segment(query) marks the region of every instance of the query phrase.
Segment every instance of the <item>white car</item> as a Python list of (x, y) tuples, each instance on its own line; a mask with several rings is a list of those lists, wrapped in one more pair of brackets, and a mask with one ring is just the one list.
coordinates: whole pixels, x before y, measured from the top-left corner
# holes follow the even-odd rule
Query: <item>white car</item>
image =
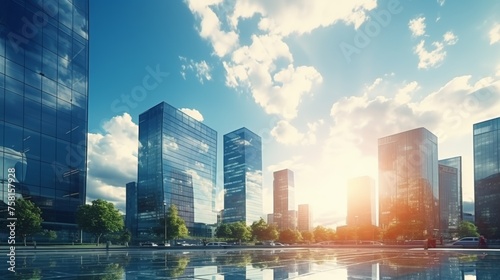
[(478, 247), (479, 245), (479, 237), (464, 237), (452, 243), (453, 246), (470, 247)]
[(207, 246), (218, 246), (216, 247), (228, 246), (228, 243), (226, 242), (210, 242), (205, 245)]

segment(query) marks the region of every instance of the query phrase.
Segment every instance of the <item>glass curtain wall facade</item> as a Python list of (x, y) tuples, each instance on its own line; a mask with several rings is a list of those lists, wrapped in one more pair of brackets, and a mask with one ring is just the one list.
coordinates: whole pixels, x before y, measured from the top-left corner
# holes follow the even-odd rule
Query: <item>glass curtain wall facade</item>
[(138, 240), (148, 239), (160, 225), (159, 221), (165, 214), (165, 210), (173, 204), (178, 208), (179, 216), (183, 218), (191, 236), (211, 237), (212, 231), (210, 226), (217, 223), (217, 213), (215, 209), (217, 134), (214, 130), (177, 109), (163, 102), (142, 113), (139, 117), (138, 189)]
[(423, 238), (428, 235), (439, 235), (439, 221), (438, 154), (437, 137), (425, 128), (419, 128), (378, 139), (379, 189), (379, 225), (386, 233), (385, 238), (395, 238), (402, 237), (408, 239), (416, 239)]
[(458, 169), (456, 174), (457, 178), (457, 189), (452, 191), (457, 193), (457, 197), (455, 198), (458, 200), (459, 206), (460, 216), (460, 221), (464, 220), (463, 219), (463, 205), (462, 184), (462, 157), (460, 156), (444, 159), (439, 160), (438, 164), (444, 165)]
[(224, 135), (223, 139), (224, 149), (223, 161), (224, 167), (224, 212), (223, 223), (229, 223), (238, 222), (242, 221), (249, 225), (263, 217), (262, 178), (262, 150), (261, 137), (246, 128), (242, 128)]
[(273, 221), (280, 230), (289, 228), (290, 229), (296, 229), (297, 225), (297, 216), (293, 216), (297, 214), (295, 203), (295, 196), (294, 173), (288, 169), (273, 172)]
[(313, 229), (312, 222), (312, 213), (309, 204), (301, 204), (299, 205), (298, 206), (298, 218), (297, 227), (299, 231), (303, 232), (310, 231)]
[(375, 213), (376, 215), (375, 206), (375, 183), (374, 179), (368, 176), (364, 176), (358, 177), (349, 180), (347, 192), (347, 213), (346, 224), (349, 226), (359, 226), (376, 225)]
[(441, 235), (448, 238), (453, 237), (452, 234), (457, 233), (458, 227), (461, 220), (461, 204), (459, 200), (457, 172), (458, 173), (457, 168), (439, 164), (439, 192)]
[(8, 173), (14, 170), (16, 179), (13, 183), (17, 196), (30, 200), (41, 209), (44, 229), (57, 231), (57, 241), (74, 241), (79, 231), (76, 227), (76, 209), (85, 202), (86, 192), (88, 73), (88, 18), (89, 4), (87, 0), (71, 1), (46, 0), (42, 1), (24, 1), (2, 0), (0, 6), (0, 193), (2, 209), (6, 209), (8, 199)]
[(136, 236), (137, 222), (136, 215), (137, 217), (137, 183), (135, 182), (131, 182), (126, 184), (126, 211), (125, 228), (130, 231), (130, 232), (132, 236)]
[(473, 125), (474, 167), (475, 212), (475, 222), (480, 233), (491, 239), (500, 239), (500, 144), (500, 118), (496, 118), (479, 123)]

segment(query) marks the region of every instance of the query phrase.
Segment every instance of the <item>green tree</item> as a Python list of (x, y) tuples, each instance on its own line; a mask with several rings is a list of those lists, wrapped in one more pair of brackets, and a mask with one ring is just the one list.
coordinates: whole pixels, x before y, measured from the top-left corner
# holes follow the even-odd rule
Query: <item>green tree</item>
[(98, 246), (101, 236), (104, 234), (119, 231), (124, 227), (122, 216), (112, 203), (106, 201), (101, 199), (93, 200), (91, 205), (81, 205), (77, 211), (76, 217), (78, 226), (84, 231), (91, 233), (97, 238), (96, 243)]
[(231, 226), (230, 228), (229, 224), (223, 223), (219, 225), (216, 230), (216, 237), (221, 238), (230, 238), (232, 235)]
[(239, 240), (240, 242), (250, 240), (252, 235), (250, 229), (246, 226), (245, 222), (236, 222), (230, 224), (231, 232), (232, 232), (231, 237)]
[(15, 215), (17, 219), (15, 222), (15, 230), (17, 234), (23, 237), (24, 246), (26, 246), (26, 237), (37, 233), (42, 231), (41, 223), (44, 221), (41, 217), (41, 210), (35, 205), (30, 201), (19, 198), (15, 202)]
[(299, 231), (290, 229), (283, 229), (279, 234), (279, 241), (283, 243), (287, 243), (292, 244), (301, 241), (302, 237)]
[(330, 241), (335, 239), (336, 238), (336, 234), (334, 230), (330, 228), (328, 228), (321, 226), (317, 226), (313, 231), (314, 237), (317, 242), (326, 241)]
[(309, 231), (303, 231), (302, 233), (301, 231), (302, 239), (305, 242), (311, 243), (315, 241), (313, 232)]
[(477, 228), (473, 223), (467, 221), (463, 221), (459, 224), (457, 232), (459, 238), (469, 236), (479, 236), (479, 234)]
[(271, 225), (267, 224), (262, 218), (258, 221), (253, 222), (251, 226), (250, 226), (252, 238), (259, 241), (270, 240), (275, 240), (278, 238), (279, 234), (277, 230), (275, 225)]
[(176, 206), (172, 204), (168, 209), (167, 212), (167, 240), (171, 239), (175, 239), (187, 237), (188, 235), (188, 230), (186, 226), (185, 222), (178, 214), (178, 210)]

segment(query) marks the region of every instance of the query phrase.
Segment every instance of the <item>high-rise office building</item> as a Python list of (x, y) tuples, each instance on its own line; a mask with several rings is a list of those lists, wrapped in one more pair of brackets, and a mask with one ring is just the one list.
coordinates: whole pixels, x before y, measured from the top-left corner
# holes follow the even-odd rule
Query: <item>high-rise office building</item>
[(74, 1), (25, 1), (3, 0), (0, 5), (0, 193), (2, 209), (7, 209), (9, 174), (15, 174), (14, 187), (17, 195), (31, 201), (41, 209), (44, 229), (57, 231), (58, 241), (74, 241), (78, 230), (76, 226), (76, 212), (78, 207), (86, 202), (87, 147), (88, 61), (88, 18), (88, 0)]
[(475, 222), (479, 232), (489, 238), (500, 238), (500, 144), (500, 117), (482, 122), (473, 125), (474, 175), (475, 207)]
[(224, 152), (223, 158), (224, 170), (224, 215), (223, 219), (224, 223), (243, 222), (249, 225), (258, 220), (263, 216), (262, 195), (262, 149), (261, 138), (256, 134), (246, 128), (242, 128), (226, 134), (223, 138)]
[[(453, 189), (452, 192), (457, 195), (456, 197), (458, 201), (459, 205), (460, 217), (460, 222), (463, 218), (463, 206), (462, 185), (462, 157), (460, 156), (455, 156), (457, 157), (453, 157), (439, 160), (438, 164), (444, 165), (458, 169), (456, 175), (457, 179), (457, 189)], [(441, 198), (440, 196), (440, 200), (441, 202)]]
[(384, 137), (378, 140), (379, 186), (379, 226), (384, 230), (390, 229), (395, 235), (412, 239), (439, 234), (439, 217), (438, 158), (437, 137), (425, 128), (419, 128)]
[(130, 182), (126, 184), (126, 209), (125, 228), (130, 232), (132, 236), (136, 236), (137, 232), (137, 182)]
[(279, 230), (286, 229), (296, 229), (297, 225), (296, 209), (295, 200), (295, 196), (294, 173), (288, 169), (273, 172), (273, 206), (274, 222), (277, 226)]
[(368, 176), (364, 176), (351, 179), (348, 181), (347, 196), (347, 213), (346, 224), (349, 226), (361, 226), (376, 225), (375, 194), (375, 183), (374, 179)]
[(453, 233), (457, 233), (459, 223), (461, 220), (461, 197), (459, 194), (457, 168), (445, 165), (439, 164), (439, 194), (440, 216), (440, 221), (441, 235), (447, 237), (453, 237)]
[(139, 117), (138, 188), (138, 240), (149, 238), (154, 229), (160, 226), (159, 221), (165, 214), (166, 210), (172, 204), (176, 206), (179, 214), (184, 220), (191, 236), (210, 237), (212, 233), (212, 227), (217, 221), (217, 213), (215, 208), (217, 145), (217, 132), (167, 103), (163, 102), (142, 113)]
[(299, 204), (298, 207), (298, 222), (297, 224), (298, 230), (302, 232), (307, 231), (312, 231), (312, 226), (313, 228), (312, 221), (312, 213), (309, 204)]

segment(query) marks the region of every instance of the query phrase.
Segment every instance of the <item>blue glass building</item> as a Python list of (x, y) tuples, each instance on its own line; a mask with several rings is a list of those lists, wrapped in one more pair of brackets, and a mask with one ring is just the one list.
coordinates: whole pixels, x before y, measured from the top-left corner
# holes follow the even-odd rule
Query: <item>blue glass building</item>
[(414, 129), (378, 139), (379, 187), (379, 224), (382, 229), (389, 232), (392, 238), (401, 237), (408, 239), (420, 239), (430, 235), (439, 235), (439, 204), (438, 157), (437, 137), (425, 128)]
[(273, 223), (276, 224), (279, 230), (288, 229), (297, 229), (297, 213), (295, 201), (295, 195), (294, 172), (288, 169), (273, 172)]
[(262, 149), (261, 138), (256, 134), (246, 128), (242, 128), (226, 134), (223, 138), (224, 150), (223, 162), (224, 166), (224, 210), (223, 223), (229, 223), (242, 221), (249, 225), (263, 217), (262, 199)]
[(441, 228), (443, 235), (448, 235), (456, 233), (459, 224), (463, 219), (462, 179), (462, 158), (458, 156), (455, 157), (439, 160), (439, 190)]
[(500, 144), (500, 118), (496, 118), (479, 123), (473, 125), (474, 166), (475, 213), (475, 222), (479, 232), (489, 238), (500, 239)]
[(151, 238), (155, 228), (161, 226), (159, 222), (168, 207), (173, 204), (178, 208), (179, 215), (185, 222), (191, 236), (212, 237), (212, 225), (216, 224), (217, 214), (215, 208), (216, 180), (217, 132), (167, 103), (162, 102), (143, 113), (139, 117), (138, 183), (137, 188), (138, 204), (137, 215), (139, 240), (147, 240)]
[(47, 0), (43, 1), (25, 1), (3, 0), (0, 3), (0, 199), (1, 209), (6, 209), (7, 195), (7, 173), (10, 168), (15, 168), (16, 180), (14, 184), (18, 196), (32, 201), (42, 210), (43, 228), (57, 231), (58, 241), (66, 242), (77, 239), (76, 209), (86, 201), (87, 144), (88, 64), (88, 17), (89, 5), (87, 0), (70, 1)]
[(137, 182), (130, 182), (126, 184), (126, 209), (125, 228), (130, 232), (132, 236), (136, 236), (137, 232)]

